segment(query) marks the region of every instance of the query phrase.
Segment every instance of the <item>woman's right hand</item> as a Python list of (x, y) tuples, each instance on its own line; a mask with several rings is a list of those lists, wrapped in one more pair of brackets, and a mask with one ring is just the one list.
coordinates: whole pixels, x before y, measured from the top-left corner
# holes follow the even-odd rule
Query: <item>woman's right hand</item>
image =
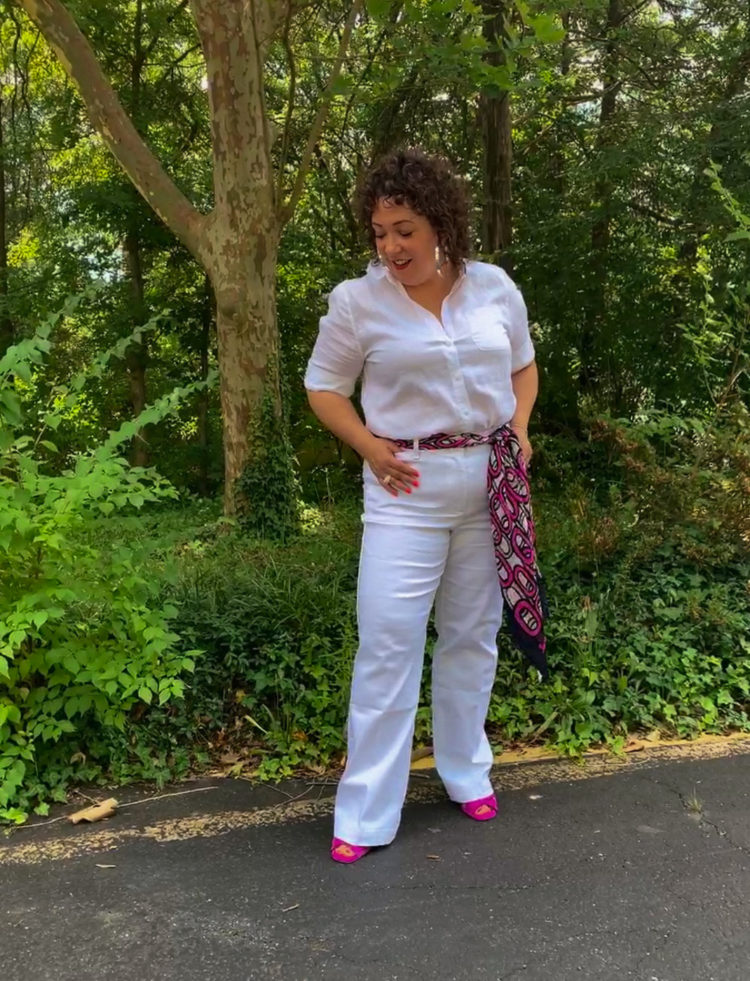
[(411, 493), (413, 488), (419, 486), (419, 472), (407, 462), (401, 460), (395, 455), (401, 449), (397, 444), (387, 439), (371, 436), (363, 455), (371, 470), (382, 487), (393, 496), (397, 496), (400, 491)]

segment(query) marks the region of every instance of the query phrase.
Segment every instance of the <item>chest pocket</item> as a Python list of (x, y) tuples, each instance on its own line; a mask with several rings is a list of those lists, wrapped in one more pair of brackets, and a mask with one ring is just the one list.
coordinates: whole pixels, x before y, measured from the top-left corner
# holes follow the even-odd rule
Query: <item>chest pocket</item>
[(480, 306), (474, 309), (469, 315), (471, 337), (477, 347), (483, 350), (510, 350), (510, 341), (506, 326), (506, 322), (502, 306), (496, 305)]

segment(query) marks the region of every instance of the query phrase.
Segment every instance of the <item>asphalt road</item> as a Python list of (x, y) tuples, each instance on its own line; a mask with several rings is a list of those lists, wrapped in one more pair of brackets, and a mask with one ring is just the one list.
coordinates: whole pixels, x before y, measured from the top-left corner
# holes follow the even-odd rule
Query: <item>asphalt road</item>
[(5, 981), (307, 981), (410, 981), (414, 979), (522, 981), (747, 981), (750, 973), (750, 742), (735, 743), (707, 759), (657, 759), (643, 753), (623, 766), (586, 768), (540, 765), (497, 769), (502, 808), (496, 821), (473, 823), (445, 799), (435, 779), (417, 773), (397, 841), (347, 868), (328, 859), (332, 787), (293, 783), (267, 789), (242, 781), (214, 780), (171, 789), (182, 794), (151, 801), (131, 790), (119, 799), (138, 802), (98, 825), (72, 827), (65, 822), (20, 830), (0, 844), (0, 973)]

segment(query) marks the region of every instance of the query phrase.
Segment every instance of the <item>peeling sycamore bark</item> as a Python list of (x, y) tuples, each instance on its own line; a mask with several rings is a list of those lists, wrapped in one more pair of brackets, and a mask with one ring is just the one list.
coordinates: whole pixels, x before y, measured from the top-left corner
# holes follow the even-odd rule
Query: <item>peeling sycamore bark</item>
[(217, 330), (225, 452), (226, 510), (234, 510), (232, 487), (253, 450), (249, 443), (249, 420), (258, 410), (268, 385), (277, 411), (281, 411), (278, 373), (274, 370), (279, 348), (275, 303), (275, 272), (281, 224), (278, 218), (270, 153), (271, 141), (264, 100), (263, 69), (267, 45), (280, 26), (284, 7), (269, 4), (190, 0), (206, 62), (211, 121), (215, 205), (202, 240), (201, 259), (212, 282), (216, 298)]

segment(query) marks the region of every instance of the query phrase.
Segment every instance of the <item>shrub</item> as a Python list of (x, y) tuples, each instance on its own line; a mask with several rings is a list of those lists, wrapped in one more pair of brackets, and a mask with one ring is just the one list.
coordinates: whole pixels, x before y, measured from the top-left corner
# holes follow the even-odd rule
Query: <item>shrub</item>
[[(541, 440), (535, 504), (541, 556), (553, 608), (549, 625), (550, 683), (542, 686), (501, 633), (498, 677), (488, 716), (495, 743), (542, 742), (574, 755), (597, 743), (620, 749), (631, 732), (654, 729), (681, 736), (749, 727), (748, 714), (750, 675), (750, 560), (741, 536), (746, 502), (738, 493), (747, 449), (738, 415), (718, 428), (657, 416), (638, 425), (603, 418), (592, 423), (586, 445)], [(347, 504), (316, 511), (317, 523), (284, 547), (231, 536), (184, 546), (179, 579), (170, 596), (180, 610), (182, 643), (206, 650), (185, 703), (186, 717), (173, 720), (187, 734), (201, 729), (209, 739), (227, 740), (261, 762), (261, 775), (290, 773), (296, 766), (327, 763), (343, 750), (346, 707), (356, 637), (355, 604), (359, 505)], [(416, 739), (430, 741), (430, 713), (426, 704), (418, 711)], [(429, 657), (434, 634), (430, 632), (424, 679), (425, 703), (429, 697)], [(734, 452), (728, 474), (721, 462)]]
[[(189, 390), (174, 392), (89, 452), (77, 454), (62, 474), (48, 473), (48, 459), (58, 451), (47, 435), (84, 387), (84, 375), (54, 393), (53, 407), (36, 420), (26, 421), (23, 400), (24, 386), (31, 387), (50, 347), (49, 337), (57, 317), (51, 317), (34, 336), (9, 349), (0, 361), (0, 708), (0, 819), (22, 821), (31, 805), (44, 814), (49, 793), (59, 796), (70, 777), (98, 772), (88, 756), (102, 746), (102, 732), (125, 729), (128, 714), (138, 703), (165, 702), (183, 694), (183, 675), (193, 669), (193, 652), (180, 650), (171, 624), (177, 609), (160, 601), (161, 578), (140, 565), (133, 548), (123, 541), (106, 550), (86, 541), (83, 531), (96, 515), (104, 516), (174, 497), (175, 491), (153, 471), (131, 468), (117, 451), (143, 424), (165, 416)], [(93, 374), (124, 349), (127, 339), (99, 359)]]
[[(737, 402), (715, 422), (655, 411), (637, 423), (600, 417), (591, 422), (585, 448), (558, 440), (542, 440), (539, 460), (541, 493), (536, 503), (541, 558), (547, 578), (552, 610), (548, 633), (553, 680), (545, 689), (528, 680), (505, 646), (490, 714), (498, 740), (546, 739), (558, 749), (577, 753), (596, 741), (620, 747), (632, 730), (657, 728), (679, 737), (749, 726), (750, 681), (750, 509), (750, 426), (747, 410)], [(510, 698), (502, 679), (510, 680)]]
[(261, 759), (261, 775), (287, 774), (294, 766), (326, 763), (342, 748), (351, 667), (356, 645), (355, 592), (357, 567), (356, 524), (347, 513), (338, 511), (336, 528), (318, 511), (318, 524), (284, 547), (235, 535), (221, 537), (212, 543), (192, 542), (183, 548), (179, 581), (168, 593), (179, 609), (182, 644), (208, 652), (199, 662), (185, 703), (187, 718), (173, 720), (187, 731), (234, 730), (234, 737)]

